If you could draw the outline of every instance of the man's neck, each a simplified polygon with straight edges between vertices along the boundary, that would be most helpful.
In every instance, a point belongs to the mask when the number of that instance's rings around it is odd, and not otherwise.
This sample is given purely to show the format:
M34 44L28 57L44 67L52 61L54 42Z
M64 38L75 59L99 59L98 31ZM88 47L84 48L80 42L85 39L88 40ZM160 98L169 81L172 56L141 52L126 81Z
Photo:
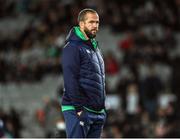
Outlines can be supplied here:
M80 30L83 34L86 39L89 40L89 38L86 34L82 28L80 28Z

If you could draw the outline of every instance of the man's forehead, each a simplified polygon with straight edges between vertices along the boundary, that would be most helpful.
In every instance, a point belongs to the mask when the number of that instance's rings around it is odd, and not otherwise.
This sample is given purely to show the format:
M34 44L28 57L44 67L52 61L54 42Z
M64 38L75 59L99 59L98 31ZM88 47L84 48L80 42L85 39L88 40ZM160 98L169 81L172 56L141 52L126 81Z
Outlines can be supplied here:
M99 17L97 13L87 13L85 17L85 20L89 19L98 20L99 20Z

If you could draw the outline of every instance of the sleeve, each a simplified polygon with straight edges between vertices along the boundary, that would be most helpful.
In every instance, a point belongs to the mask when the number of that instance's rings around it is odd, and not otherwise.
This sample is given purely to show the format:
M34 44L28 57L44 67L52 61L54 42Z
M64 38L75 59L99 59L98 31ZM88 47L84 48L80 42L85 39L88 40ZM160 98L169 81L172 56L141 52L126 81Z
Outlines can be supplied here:
M80 59L79 48L76 46L68 45L63 49L62 60L63 73L64 81L65 93L70 99L72 103L72 104L77 110L82 108L82 101L83 101L80 94L79 87L79 81L80 65Z

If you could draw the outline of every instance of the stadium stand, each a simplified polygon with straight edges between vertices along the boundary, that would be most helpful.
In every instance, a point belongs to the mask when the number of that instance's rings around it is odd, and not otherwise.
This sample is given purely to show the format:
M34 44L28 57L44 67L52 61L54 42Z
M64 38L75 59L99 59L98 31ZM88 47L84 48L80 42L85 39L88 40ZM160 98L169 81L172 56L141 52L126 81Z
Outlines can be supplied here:
M180 111L178 108L180 100L180 90L179 86L180 78L180 63L180 0L125 0L75 0L8 0L4 1L0 0L0 19L0 137L65 137L65 127L59 103L63 90L63 86L61 62L61 52L67 32L72 26L77 24L76 19L78 12L82 9L88 7L96 9L100 15L100 30L97 37L104 56L106 69L106 89L107 97L106 104L108 116L102 136L107 138L136 137L180 137Z

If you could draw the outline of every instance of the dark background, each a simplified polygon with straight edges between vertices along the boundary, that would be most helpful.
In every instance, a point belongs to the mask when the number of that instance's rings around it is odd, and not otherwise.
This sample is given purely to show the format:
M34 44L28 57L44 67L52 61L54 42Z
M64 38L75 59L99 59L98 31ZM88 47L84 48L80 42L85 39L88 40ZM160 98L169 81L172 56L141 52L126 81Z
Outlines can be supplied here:
M121 137L180 137L180 113L178 108L180 100L180 89L179 85L180 79L180 63L180 0L75 0L0 0L0 103L0 137L65 137L65 128L63 119L59 104L63 90L63 84L61 62L61 51L63 47L66 36L70 28L77 24L77 16L80 10L84 8L93 8L99 13L100 19L100 30L97 36L101 50L104 56L106 71L106 92L107 96L106 105L108 115L102 137L120 138Z

